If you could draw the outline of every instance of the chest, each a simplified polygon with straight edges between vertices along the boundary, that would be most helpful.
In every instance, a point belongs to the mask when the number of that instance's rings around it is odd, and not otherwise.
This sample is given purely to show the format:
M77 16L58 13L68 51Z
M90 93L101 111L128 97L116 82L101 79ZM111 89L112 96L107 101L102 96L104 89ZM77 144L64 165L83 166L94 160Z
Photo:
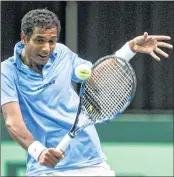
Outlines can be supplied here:
M60 62L59 64L55 64L44 70L42 75L32 72L29 73L25 72L19 70L17 74L18 75L17 79L17 83L16 83L18 91L22 96L28 99L30 99L30 101L34 101L42 99L42 98L47 99L51 97L57 97L62 91L66 90L70 86L72 73L72 64L69 62Z

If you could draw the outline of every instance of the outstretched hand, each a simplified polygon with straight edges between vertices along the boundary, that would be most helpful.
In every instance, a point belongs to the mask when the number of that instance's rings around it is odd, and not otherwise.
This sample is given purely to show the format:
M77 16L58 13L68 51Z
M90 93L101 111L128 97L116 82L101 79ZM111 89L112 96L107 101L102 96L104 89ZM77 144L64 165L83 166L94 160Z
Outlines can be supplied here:
M158 47L162 47L172 49L173 47L172 45L165 42L162 42L162 40L169 40L171 39L170 36L158 35L148 35L147 31L146 33L145 31L144 35L139 36L134 38L133 40L129 41L129 45L131 49L134 53L145 53L150 55L155 59L159 61L160 61L160 58L155 54L158 54L166 58L168 58L168 54L166 53Z

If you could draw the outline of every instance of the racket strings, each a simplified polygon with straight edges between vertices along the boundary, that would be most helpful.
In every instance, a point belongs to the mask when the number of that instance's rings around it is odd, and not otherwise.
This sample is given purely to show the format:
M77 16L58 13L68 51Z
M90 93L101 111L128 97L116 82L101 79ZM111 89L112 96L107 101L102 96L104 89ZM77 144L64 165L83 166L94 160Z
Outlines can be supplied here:
M111 93L113 93L114 88L116 92L118 93L120 93L118 92L123 93L123 91L129 90L129 85L127 85L127 83L131 83L132 79L131 77L127 75L127 77L123 76L123 74L126 74L122 72L123 70L120 71L120 66L118 65L112 65L112 68L109 64L107 67L107 70L102 71L107 73L103 73L105 74L105 77L108 73L108 69L112 70L109 72L109 76L107 80L105 81L107 82L105 86L104 84L103 86L108 88L108 89L105 88L106 91L109 91L110 89L107 87L109 86L111 87ZM118 89L115 89L116 88L122 87L122 90Z
M100 105L102 105L102 108L105 108L101 111L104 112L104 117L106 117L108 112L108 111L112 110L112 112L108 115L109 117L111 113L112 116L114 110L115 111L114 109L113 111L112 105L115 106L112 102L110 102L111 99L112 101L111 96L113 97L115 95L111 95L112 91L111 93L110 93L103 94L108 96L106 98L102 98L102 96L99 97L102 99L98 100L99 102L100 100ZM103 100L107 102L108 102L109 103L105 105L103 102L102 104L101 100ZM116 100L113 102L115 103L115 101L117 101L117 102L120 100ZM92 112L95 113L96 115L96 112ZM106 82L107 86L108 86L108 85ZM108 97L109 94L110 97ZM112 86L111 84L110 86ZM107 109L107 113L106 111ZM107 98L107 101L106 100Z
M109 77L110 78L106 80L108 81L103 86L108 88L104 88L105 94L103 94L103 99L102 96L100 101L104 101L105 102L99 104L105 105L102 107L104 107L103 111L104 111L107 115L110 110L110 114L107 116L113 115L114 112L118 112L126 101L127 101L128 97L128 95L131 93L126 91L129 90L131 90L127 87L127 83L124 81L126 80L125 77L121 77L123 76L122 73L120 74L117 67L121 67L118 65L112 65L112 68L111 65L107 66L107 70L108 72L108 67L111 71ZM127 82L129 81L130 83L130 77L129 75L129 80L127 80ZM115 97L115 92L117 93L117 97ZM122 90L117 88L120 88L121 86ZM103 73L106 75L108 73ZM118 97L122 99L117 99ZM110 82L113 81L115 82ZM122 72L122 70L120 71ZM128 94L125 94L126 93ZM106 103L108 104L105 104ZM113 109L114 108L116 109Z
M115 77L111 79L113 80L113 84L111 84L111 88L114 85L115 92L120 96L122 97L122 99L118 99L118 96L114 98L117 100L115 100L117 104L120 107L117 109L120 109L125 102L126 101L127 101L129 95L130 95L132 87L132 77L131 79L130 75L126 75L126 78L119 74L121 73L118 72L122 72L124 75L125 73L124 74L121 69L121 71L118 69L119 70L115 70L117 69L116 67L113 71L114 74L110 77ZM120 68L119 64L118 67ZM121 88L123 89L118 89Z
M103 67L99 66L93 71L92 75L89 80L85 87L85 93L87 93L83 99L83 103L89 116L92 118L90 119L100 120L104 119L107 117L111 117L114 113L119 112L127 101L131 93L133 80L132 79L131 73L125 64L121 64L117 61L114 59L112 59L108 62L104 63Z

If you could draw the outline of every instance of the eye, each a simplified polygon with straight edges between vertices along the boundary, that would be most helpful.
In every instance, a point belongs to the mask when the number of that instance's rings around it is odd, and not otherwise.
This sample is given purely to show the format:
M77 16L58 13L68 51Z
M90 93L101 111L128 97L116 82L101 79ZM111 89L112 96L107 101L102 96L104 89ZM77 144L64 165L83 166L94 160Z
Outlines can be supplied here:
M38 44L39 43L43 43L45 41L42 39L37 39Z
M48 42L52 45L56 43L56 41L52 40L51 40Z

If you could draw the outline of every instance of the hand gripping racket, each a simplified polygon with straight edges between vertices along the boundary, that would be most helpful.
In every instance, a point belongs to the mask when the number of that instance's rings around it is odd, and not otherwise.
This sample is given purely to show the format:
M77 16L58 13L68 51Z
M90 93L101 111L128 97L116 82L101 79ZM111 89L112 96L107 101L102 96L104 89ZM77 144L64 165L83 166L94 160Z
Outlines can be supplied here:
M93 124L106 122L118 117L129 105L133 98L135 94L136 88L136 78L135 73L132 67L129 63L122 59L117 58L115 55L110 55L104 57L100 59L93 65L92 70L92 74L88 80L82 82L79 95L80 96L80 100L75 121L71 129L68 134L67 133L56 148L64 152L70 143L73 138L82 130L86 127ZM83 125L78 125L79 120L79 116L82 110L86 115L87 119L84 121Z

